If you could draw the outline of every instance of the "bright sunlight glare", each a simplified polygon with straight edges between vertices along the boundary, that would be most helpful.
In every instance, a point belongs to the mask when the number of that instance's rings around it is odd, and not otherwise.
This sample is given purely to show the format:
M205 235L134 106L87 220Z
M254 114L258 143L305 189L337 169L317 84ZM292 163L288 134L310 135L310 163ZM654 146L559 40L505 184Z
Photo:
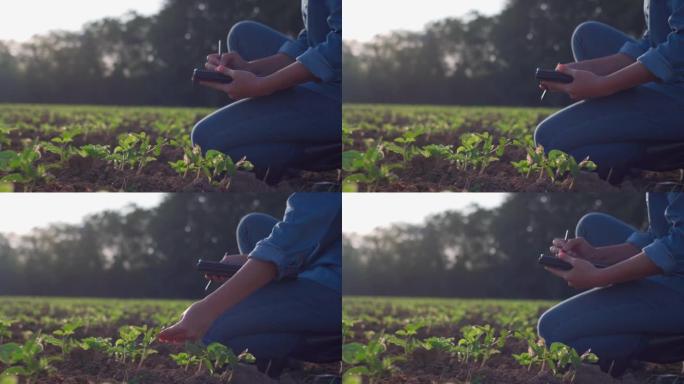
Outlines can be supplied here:
M144 15L151 15L157 13L161 8L163 0L118 0L114 1L108 0L104 1L100 0L95 1L89 0L13 0L0 0L4 5L0 14L0 40L13 40L19 42L27 41L34 35L56 30L78 31L85 23L107 17L118 17L132 10Z
M107 210L119 211L132 204L142 208L151 208L157 206L162 200L165 194L157 193L39 193L20 194L5 193L0 195L0 210L2 217L0 221L0 233L21 235L29 233L35 227L45 227L53 223L58 223L79 224L85 216Z
M343 35L345 40L355 40L361 42L367 42L377 35L399 30L419 31L429 22L443 19L449 17L461 17L473 10L485 15L493 15L499 13L504 7L507 0L480 0L476 1L456 0L427 0L413 1L381 0L344 0L343 19Z
M367 234L378 227L384 227L394 223L420 224L429 215L451 210L461 211L475 204L485 208L493 208L502 204L508 194L502 193L344 193L343 198L343 233Z

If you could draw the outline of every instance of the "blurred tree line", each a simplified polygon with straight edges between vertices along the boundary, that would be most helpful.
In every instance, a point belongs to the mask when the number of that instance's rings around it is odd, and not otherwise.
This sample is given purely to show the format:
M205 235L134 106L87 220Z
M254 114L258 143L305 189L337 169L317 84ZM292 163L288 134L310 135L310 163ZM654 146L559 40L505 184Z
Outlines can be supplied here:
M79 225L53 224L17 238L0 234L0 295L20 295L178 298L195 298L203 295L205 280L193 269L197 259L220 260L225 252L238 253L235 231L240 219L251 212L263 212L279 218L283 215L288 195L279 193L263 194L169 194L158 207L151 209L133 208L124 212L107 211L91 215Z
M577 221L588 212L602 212L610 214L639 228L646 228L647 216L644 195L630 193L592 194L558 193L554 194L511 194L501 206L494 209L484 209L476 206L464 211L450 211L430 216L420 225L397 224L378 229L367 235L345 234L343 238L343 287L345 295L371 295L520 298L555 299L566 297L576 291L567 287L566 283L537 265L537 259L541 252L547 252L552 238L563 237L567 228L572 235Z
M107 18L87 23L80 32L53 32L17 46L0 41L0 102L76 103L131 105L201 105L226 103L228 97L204 88L193 87L190 80L193 69L202 67L208 54L217 51L217 41L222 39L226 48L226 37L232 25L241 20L253 20L265 23L286 34L296 36L303 26L299 3L287 0L165 0L162 10L156 15L148 17L130 13L120 18Z
M572 61L571 36L576 26L587 19L605 22L636 37L641 36L645 28L642 0L508 0L504 10L499 14L492 17L475 14L462 18L450 18L431 23L421 32L399 31L380 36L368 43L346 42L343 50L344 70L344 101L351 102L480 105L523 105L538 106L540 93L534 78L534 69L539 66L553 68L557 63ZM555 95L546 102L557 105L569 102L564 96Z

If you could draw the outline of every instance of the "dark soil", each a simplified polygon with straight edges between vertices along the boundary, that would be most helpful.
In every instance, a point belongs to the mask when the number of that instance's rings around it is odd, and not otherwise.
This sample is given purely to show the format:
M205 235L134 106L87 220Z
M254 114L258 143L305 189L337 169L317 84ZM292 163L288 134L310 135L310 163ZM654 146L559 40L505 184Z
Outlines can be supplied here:
M237 192L284 192L307 191L313 188L316 183L326 182L339 186L339 171L319 172L294 171L286 175L278 185L273 186L257 179L253 173L242 172L231 180L228 185L211 184L204 176L189 175L183 177L175 172L167 163L184 159L182 149L166 145L157 160L146 165L141 172L128 169L121 171L101 160L76 156L69 159L68 163L55 166L59 159L57 155L43 151L39 163L48 166L49 177L33 186L15 185L15 190L20 191L27 189L36 192L89 192L110 191L133 192L218 192L222 191ZM71 146L78 147L88 144L102 144L115 148L120 134L146 132L153 142L160 136L160 132L151 128L157 115L151 113L147 115L137 115L110 130L85 131L75 138ZM32 122L33 127L14 130L9 133L10 144L0 148L0 150L22 151L29 143L48 142L58 133L47 133L40 129L41 124L49 124L53 126L70 125L75 123L62 117L56 117L45 112L38 116L37 122ZM17 115L5 116L5 123L11 126L20 122L27 116L19 112ZM194 121L199 121L204 115L197 114ZM183 135L189 135L191 124Z
M546 370L540 374L539 367L528 369L519 365L511 355L527 352L527 344L510 337L500 354L495 355L481 367L479 363L466 365L450 359L443 353L419 349L405 361L396 363L397 370L391 374L373 382L387 384L403 383L418 384L446 383L509 384L551 384L570 383L569 379L565 379L554 376ZM597 366L584 365L579 368L574 382L578 384L610 383L617 384L653 383L656 376L663 374L679 374L683 368L681 364L662 365L638 363L618 381L601 371ZM410 319L420 315L406 311L398 310L389 305L383 308L376 308L372 317L379 319L390 317L394 320L400 320L398 325L386 328L379 323L361 321L355 324L352 330L353 338L347 339L344 343L357 342L366 343L365 333L371 331L377 334L392 334L403 326L402 320ZM480 312L470 311L458 323L421 328L418 332L418 338L423 339L434 336L445 337L452 337L457 341L461 336L460 329L466 325L485 324L492 324L491 320L486 319L488 311L496 311L496 308L487 308ZM395 345L388 345L387 356L402 356L403 350ZM348 313L350 318L357 318L363 314ZM537 316L542 314L545 308L540 308Z
M174 384L230 383L235 384L272 384L277 382L260 373L254 365L240 364L235 370L210 375L204 367L199 371L192 367L186 371L170 359L169 355L185 351L184 346L155 343L150 347L158 352L148 357L139 369L138 362L123 364L100 352L75 349L63 359L60 348L44 343L44 351L41 356L50 356L51 371L31 379L31 384L81 384L102 383L155 384L163 383ZM34 334L49 334L61 325L60 320L79 316L81 312L89 310L84 306L75 306L64 309L58 305L49 305L37 304L32 307L22 306L7 308L4 314L0 310L0 317L14 318L26 316L32 317L35 321L14 323L11 327L12 338L3 340L0 344L11 342L23 344L27 335ZM115 321L77 329L73 339L82 339L88 337L105 337L114 340L118 339L118 329L125 325L153 325L150 319L154 313L163 309L153 305L125 309L126 313ZM280 379L280 383L309 383L314 375L339 374L340 364L323 364L300 363L286 369ZM6 368L0 362L0 373ZM26 383L25 378L20 378L20 383ZM46 322L53 325L44 326Z
M604 192L651 191L657 184L665 182L684 183L684 174L682 170L667 172L634 171L619 185L613 185L601 179L594 173L584 172L574 180L569 178L554 183L547 175L540 179L538 174L527 177L518 173L511 163L525 159L527 155L523 149L513 146L508 146L500 161L493 163L482 172L475 170L461 171L444 159L416 157L409 163L404 163L400 155L385 151L384 163L402 165L392 171L396 178L371 187L372 191L381 192L441 192L445 191L462 192ZM497 140L502 134L491 127L493 123L485 118L484 120L467 120L458 130L429 133L418 138L415 145L421 147L432 144L460 145L460 137L467 132L489 133ZM390 142L401 135L397 132L382 132L378 130L356 129L351 134L354 145L344 150L366 151L365 143L369 141L374 142L381 138L383 142ZM394 126L403 126L417 123L399 117L386 115L383 121ZM361 185L361 190L366 191L370 187ZM541 121L545 116L541 115L537 118Z

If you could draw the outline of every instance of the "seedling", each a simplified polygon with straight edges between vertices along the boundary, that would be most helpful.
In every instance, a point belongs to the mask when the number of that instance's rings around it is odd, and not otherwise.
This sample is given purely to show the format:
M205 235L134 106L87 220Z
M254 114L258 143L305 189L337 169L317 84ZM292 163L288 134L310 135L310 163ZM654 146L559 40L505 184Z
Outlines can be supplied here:
M9 367L0 374L0 376L22 376L26 377L26 383L30 383L33 378L43 372L50 371L49 358L40 356L44 350L43 344L38 336L34 336L28 340L22 345L15 343L11 343L0 345L0 362Z
M159 332L159 328L149 328L145 325L140 327L136 326L124 326L119 329L119 339L116 340L112 349L113 354L118 361L125 364L129 358L133 362L138 361L138 368L142 367L144 360L151 355L157 353L157 351L149 347L154 340Z
M151 162L156 161L163 147L166 143L166 139L157 139L154 145L151 142L150 137L144 132L139 133L130 133L119 137L119 142L109 157L116 168L123 171L127 166L133 169L137 169L137 174L140 174L145 166Z
M62 352L62 357L65 358L70 354L72 350L80 346L80 343L72 338L72 337L77 329L82 327L82 322L77 321L67 323L60 329L54 331L51 336L44 336L44 341L49 344L59 347Z
M232 370L240 361L253 361L254 357L246 351L236 356L231 349L219 343L211 343L205 349L202 345L193 343L186 343L185 347L186 351L178 354L173 354L169 357L186 371L192 366L197 366L196 374L199 374L203 367L206 367L210 374L214 375L220 371L228 369Z
M170 354L169 356L175 363L181 367L187 372L190 366L193 365L199 364L199 358L190 354L186 352L181 352L177 354Z
M385 336L379 336L371 339L366 345L356 342L343 345L342 354L343 363L353 366L344 372L343 377L345 381L360 377L369 377L371 384L374 379L381 377L390 372L394 369L393 364L394 358L387 356L383 356L387 349Z
M210 150L203 156L200 147L184 147L184 159L174 162L169 162L169 164L176 172L185 178L189 172L196 173L195 180L199 179L203 173L208 181L218 186L228 189L231 181L239 170L243 170L250 171L254 169L253 164L244 158L236 163L227 155L215 150ZM215 180L223 174L223 178L219 181Z
M418 330L426 326L424 322L416 322L408 324L402 329L396 331L394 335L387 337L387 342L402 347L404 350L404 357L409 357L415 350L424 346L424 344L416 337Z
M5 173L6 175L0 178L0 182L7 183L20 183L24 185L24 191L27 192L31 191L37 182L48 177L45 166L37 164L41 157L40 147L39 146L29 147L18 153L11 151L6 151L0 152L0 173Z
M10 327L14 322L10 320L6 319L0 318L0 344L2 344L5 338L11 338L12 334Z
M384 158L383 145L380 144L370 147L364 152L355 151L355 150L344 152L342 158L343 170L352 174L344 178L343 185L344 191L351 191L357 188L357 184L361 183L368 185L369 191L373 191L378 184L383 181L396 178L392 173L392 169L396 168L397 165L379 164Z
M110 147L107 145L99 145L89 144L81 147L78 151L81 157L87 158L88 157L94 158L96 159L107 160L111 155Z
M417 130L405 132L401 137L394 139L393 142L385 144L385 148L389 151L401 155L405 164L411 162L412 159L419 155L423 155L424 154L423 150L414 145L418 137L422 136L425 132L425 129L417 129Z
M462 361L467 365L472 359L472 362L480 362L480 367L483 367L490 357L496 354L500 353L501 348L503 348L509 331L500 331L498 338L495 334L494 328L487 324L483 326L467 326L461 329L463 337L457 343Z
M74 130L66 130L61 135L54 138L49 142L42 143L41 146L48 152L54 153L59 156L59 160L58 167L64 166L72 156L79 154L79 150L70 145L75 137L79 136L81 132Z

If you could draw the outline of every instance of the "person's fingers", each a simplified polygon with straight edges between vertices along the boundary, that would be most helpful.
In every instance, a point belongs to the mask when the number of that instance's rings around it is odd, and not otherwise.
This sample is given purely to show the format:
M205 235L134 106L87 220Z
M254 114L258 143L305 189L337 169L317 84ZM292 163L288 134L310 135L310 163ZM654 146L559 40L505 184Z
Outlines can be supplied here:
M564 90L563 85L565 84L554 82L542 81L541 83L547 90L555 92L564 92Z
M558 255L559 258L564 261L572 265L573 266L575 266L577 259L573 257L569 254L564 252L560 252Z
M174 343L181 342L185 340L185 335L188 332L177 324L172 326L161 331L158 336L158 341L165 343Z
M218 66L211 63L205 63L205 68L208 70L212 71L216 71L216 70Z
M211 54L207 56L207 62L209 62L216 65L220 64L220 60L221 61L218 55L219 54Z
M555 238L552 240L552 244L555 246L563 247L569 240L567 240L559 238Z
M546 270L551 273L561 278L565 279L566 272L564 271L548 267L545 267Z
M226 88L224 84L215 83L211 82L199 82L199 84L216 90L218 91L227 92Z

